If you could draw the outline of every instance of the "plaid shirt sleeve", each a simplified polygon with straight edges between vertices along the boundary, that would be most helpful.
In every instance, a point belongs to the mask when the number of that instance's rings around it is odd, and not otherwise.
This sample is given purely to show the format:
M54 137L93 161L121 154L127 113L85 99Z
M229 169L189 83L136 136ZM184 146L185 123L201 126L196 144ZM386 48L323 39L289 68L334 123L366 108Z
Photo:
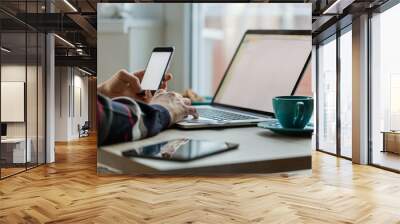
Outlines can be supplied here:
M170 116L168 111L163 107L159 105L150 105L130 99L126 97L120 97L111 99L101 95L97 95L97 116L98 138L98 146L107 145L116 143L136 140L155 135L170 125Z

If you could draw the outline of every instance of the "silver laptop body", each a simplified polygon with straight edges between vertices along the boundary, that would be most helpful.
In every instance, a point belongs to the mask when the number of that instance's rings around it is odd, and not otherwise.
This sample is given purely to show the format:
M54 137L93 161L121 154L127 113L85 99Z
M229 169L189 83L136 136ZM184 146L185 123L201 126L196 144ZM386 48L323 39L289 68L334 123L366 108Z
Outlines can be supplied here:
M207 105L201 106L195 106L201 116L197 119L193 119L190 117L176 124L178 127L186 129L199 128L224 127L244 126L248 126L256 124L260 122L268 120L271 116L252 113L221 106ZM237 118L233 119L228 117L220 116L217 118L212 118L208 116L202 114L202 110L216 111L216 114L221 114L218 112L233 114L233 116L237 115ZM246 119L239 119L243 116Z

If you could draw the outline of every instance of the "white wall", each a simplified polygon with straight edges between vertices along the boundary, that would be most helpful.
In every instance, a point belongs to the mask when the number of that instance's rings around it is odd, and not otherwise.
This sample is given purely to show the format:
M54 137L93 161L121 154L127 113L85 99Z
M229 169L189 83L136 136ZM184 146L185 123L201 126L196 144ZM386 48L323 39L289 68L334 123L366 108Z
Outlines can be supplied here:
M190 31L189 4L99 4L98 25L98 31L97 35L98 43L98 83L105 81L110 77L118 70L122 68L126 69L131 72L144 69L147 63L153 48L159 46L175 46L176 50L169 70L174 74L174 78L170 84L170 89L181 91L189 86L190 58L189 52L190 44ZM113 14L113 10L121 12L123 18L111 18Z
M137 4L143 7L130 9L132 17L126 18L108 18L107 12L111 12L114 7L121 6L127 4L99 4L98 29L97 35L98 47L97 62L98 60L98 84L108 79L117 71L121 69L125 69L132 72L146 68L147 61L154 46L162 45L164 32L162 21L159 16L163 14L161 5L148 5L148 7L144 7L144 4Z
M74 96L72 96L74 100L74 105L75 105L73 110L75 111L72 115L72 121L71 128L72 126L71 134L72 138L77 138L78 136L79 138L78 125L82 126L85 122L86 121L88 121L88 108L89 104L88 99L88 77L86 76L81 76L82 73L80 73L76 74L77 70L75 70L74 81L73 83L75 91L73 92ZM80 95L80 100L78 97L79 93ZM80 90L80 93L77 92L77 90ZM81 109L81 112L78 110Z
M162 42L163 29L159 21L147 20L106 20L99 24L99 27L97 36L98 44L98 52L97 56L98 64L98 82L102 82L108 79L117 71L121 69L125 69L131 72L144 69L153 47L161 44ZM145 42L141 42L140 40L146 40Z
M70 80L69 82L70 77L68 75L68 67L56 67L55 70L55 141L68 141L68 121L67 117L69 116L69 106L68 102L69 98L68 91Z
M13 65L9 64L11 65L2 65L1 68L1 81L11 81L26 82L25 78L26 74L26 68L27 70L29 75L34 69L34 67L32 66L25 67L25 65ZM10 137L25 137L25 130L26 122L10 122L12 123L7 123L7 136ZM31 94L27 93L28 97L31 95L32 96L36 96L36 94ZM7 110L7 108L1 108L1 110ZM31 119L31 117L28 117L29 122ZM30 114L27 115L30 116Z
M25 138L26 135L29 140L30 146L32 152L31 154L34 162L38 153L39 164L44 162L44 152L45 148L44 136L45 132L44 128L45 124L44 109L44 96L45 92L43 88L44 84L44 75L41 70L43 68L29 65L26 68L25 64L5 64L1 66L2 82L11 81L24 82L26 87L26 101L19 112L25 114L26 111L26 119L22 122L7 122L7 137L12 138ZM13 108L3 107L0 109L4 112L13 113ZM24 90L22 90L21 94L24 94ZM8 97L6 96L2 95L2 97Z
M124 68L130 71L130 53L129 36L123 31L114 31L109 33L98 30L97 39L98 53L97 51L98 77L98 82L100 83L106 80L119 69ZM101 24L98 28L101 29ZM111 23L110 26L114 26Z
M172 46L175 46L175 51L170 70L173 74L174 78L171 82L169 88L179 92L183 92L190 85L189 80L190 75L191 53L190 49L191 45L190 40L191 25L190 12L190 4L175 3L177 4L165 4L164 7L165 12L164 15L164 20L166 21L165 28L165 44Z
M84 76L79 70L69 67L56 67L55 98L55 141L67 141L79 138L78 125L83 125L85 121L88 121L88 77ZM79 105L81 105L82 113L79 110ZM80 89L80 96L81 103L78 98Z

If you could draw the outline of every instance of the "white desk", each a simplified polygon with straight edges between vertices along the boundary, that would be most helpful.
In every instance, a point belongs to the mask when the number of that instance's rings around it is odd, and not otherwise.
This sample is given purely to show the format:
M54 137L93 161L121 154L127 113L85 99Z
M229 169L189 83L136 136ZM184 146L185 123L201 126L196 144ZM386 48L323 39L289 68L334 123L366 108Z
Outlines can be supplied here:
M12 154L12 161L11 158L6 158L6 163L21 163L30 162L31 160L31 145L32 143L30 138L24 139L26 138L4 138L6 139L1 139L2 149L1 156L4 160L6 154ZM25 152L25 145L27 145L26 150ZM27 142L28 144L25 143Z
M181 130L171 129L151 138L139 141L107 146L98 149L98 165L103 168L106 168L113 172L133 174L159 174L163 173L184 174L204 174L227 173L271 173L311 169L311 137L290 137L276 134L264 129L253 127L248 127L244 128L217 129L209 130ZM195 139L205 139L231 142L240 144L238 149L207 157L189 162L179 162L165 161L137 158L127 158L123 156L121 152L138 146L170 139L182 138L187 137ZM99 172L104 169L99 169Z

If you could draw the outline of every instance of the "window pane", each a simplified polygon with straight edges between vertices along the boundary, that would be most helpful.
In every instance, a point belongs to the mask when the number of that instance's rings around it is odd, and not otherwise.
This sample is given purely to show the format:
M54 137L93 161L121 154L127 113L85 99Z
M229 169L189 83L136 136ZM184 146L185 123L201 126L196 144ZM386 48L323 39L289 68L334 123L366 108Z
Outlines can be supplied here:
M27 44L28 52L27 59L27 71L26 90L27 92L26 96L26 100L27 122L27 132L28 150L30 150L28 162L27 164L28 168L33 167L37 165L37 133L38 129L37 126L38 122L37 117L37 105L38 101L37 96L37 72L38 74L37 65L38 60L37 55L37 45L38 37L37 33L32 31L28 31L27 36Z
M351 158L352 156L352 34L351 30L341 35L340 40L340 109L341 131L341 155Z
M319 46L318 51L318 105L319 117L318 126L319 130L318 137L319 137L318 142L319 149L322 150L333 153L336 153L336 39L332 38L333 40L325 44Z
M45 78L44 74L45 54L45 35L39 33L35 29L12 17L12 13L23 20L25 13L44 13L45 0L38 1L34 1L1 1L0 7L6 11L0 13L0 43L2 48L0 65L1 69L1 108L2 138L0 150L0 155L1 178L8 176L35 166L39 163L43 163L45 151L44 146L45 122L45 93ZM9 11L10 15L4 12ZM40 132L41 137L38 136Z
M397 5L392 8L380 14L375 15L372 19L372 76L371 80L372 90L371 108L372 132L372 163L398 170L400 170L400 112L400 65L399 61L400 43L400 30L398 24L400 20L400 5ZM383 132L389 132L384 135Z
M38 150L38 164L42 164L45 163L45 98L46 100L45 91L45 86L46 88L45 81L45 60L46 54L45 49L46 39L45 34L39 33L38 38L39 38L38 43L38 80L37 78L38 84L38 146L37 144Z
M311 30L311 4L246 4L220 4L210 3L208 4L193 4L193 61L193 71L192 86L195 91L202 95L213 95L245 31L249 29L282 29Z
M30 168L37 166L38 161L38 141L37 137L38 133L38 90L38 47L38 34L35 29L27 28L27 66L26 95L27 132L27 141L28 145L27 149L30 150L27 167ZM39 13L39 6L38 1L26 1L27 4L25 12L30 13ZM37 17L32 17L31 20L34 24L37 22Z
M25 170L25 164L27 160L30 161L30 152L29 148L30 142L26 140L26 121L24 116L25 110L24 100L26 87L26 32L1 32L1 47L8 50L1 50L1 103L1 122L3 126L6 125L4 133L2 133L1 148L1 172L2 178Z
M294 94L294 95L303 96L313 96L312 87L312 66L311 59L310 61L306 68L300 81Z

